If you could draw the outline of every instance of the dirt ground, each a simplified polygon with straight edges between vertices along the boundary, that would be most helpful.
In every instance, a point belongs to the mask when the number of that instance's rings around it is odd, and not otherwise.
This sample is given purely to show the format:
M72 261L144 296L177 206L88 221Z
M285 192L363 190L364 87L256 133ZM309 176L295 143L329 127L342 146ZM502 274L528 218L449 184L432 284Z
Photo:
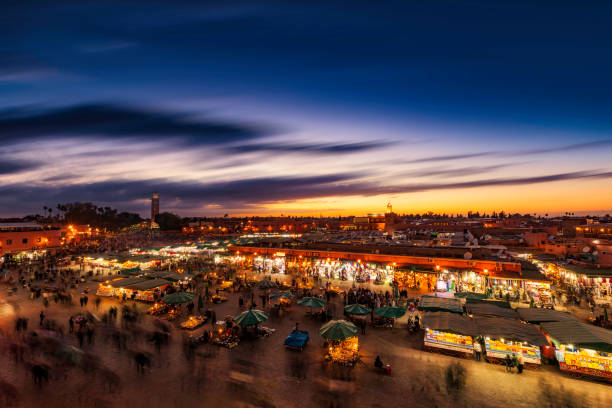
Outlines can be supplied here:
M569 377L553 366L544 366L537 370L526 370L523 374L509 373L501 366L422 351L422 334L409 334L401 318L393 329L368 327L365 335L359 335L362 362L353 368L334 366L324 361L323 341L317 333L321 323L306 316L304 308L294 304L284 317L271 317L264 325L276 330L271 336L242 342L231 350L208 344L198 346L194 360L185 359L182 349L183 330L172 327L170 343L157 352L154 346L141 336L130 337L126 349L151 352L153 364L142 373L138 372L129 351L120 350L97 329L92 345L84 344L83 350L97 356L105 369L86 372L78 368L62 370L52 368L49 382L39 387L21 363L16 363L10 353L5 351L0 354L0 380L15 387L18 395L13 399L0 399L1 408L11 402L18 407L112 407L149 408L226 406L231 407L388 407L411 406L434 407L498 407L502 405L516 407L612 407L612 385ZM68 318L81 310L79 304L68 306L51 302L48 308L43 307L41 299L30 300L22 289L9 298L4 287L0 287L0 327L7 337L12 336L16 316L29 317L29 329L38 329L38 315L41 311L64 327L65 336L62 341L78 347L77 337L68 333ZM309 344L302 352L286 350L282 342L297 322L312 335ZM466 370L466 385L461 391L454 391L446 386L445 371L450 364L459 362ZM238 313L238 294L230 293L228 302L213 307L218 318ZM99 317L112 306L121 306L118 300L103 298L99 310L94 305L95 295L91 295L86 310ZM392 375L384 375L373 369L373 360L378 355L392 366ZM152 330L156 318L142 314L135 327L142 333ZM338 297L331 301L335 306L335 318L341 318L342 298ZM75 294L77 300L83 287L88 287L95 293L96 282L83 283ZM134 306L142 312L150 305L137 302ZM2 392L11 394L4 385Z

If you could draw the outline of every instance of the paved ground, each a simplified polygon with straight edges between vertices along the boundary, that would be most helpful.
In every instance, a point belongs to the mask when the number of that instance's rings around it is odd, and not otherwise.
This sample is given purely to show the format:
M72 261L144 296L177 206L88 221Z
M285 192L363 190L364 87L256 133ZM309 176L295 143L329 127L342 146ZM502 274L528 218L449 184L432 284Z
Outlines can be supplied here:
M152 352L152 367L143 374L138 373L127 351L118 351L111 341L106 342L98 329L94 345L84 345L83 349L98 356L103 366L119 376L121 387L113 387L111 392L103 379L109 377L106 371L84 372L77 368L64 372L53 372L50 381L41 388L35 386L29 373L6 352L0 354L0 379L15 386L19 393L18 407L142 407L151 408L220 406L235 407L259 406L266 407L387 407L406 406L441 407L466 406L497 407L503 405L518 407L549 406L612 407L612 386L568 377L551 366L526 371L523 375L505 373L504 367L421 351L422 335L409 334L400 321L396 329L368 328L367 333L359 338L364 363L352 369L331 365L323 361L323 342L317 332L321 324L306 317L304 308L294 305L287 315L281 318L271 318L265 325L277 330L270 337L243 342L231 350L212 345L200 345L193 363L183 357L181 344L182 332L173 327L171 342L157 353L152 345L136 336L128 341L127 348ZM27 299L23 290L10 297L6 296L5 288L1 286L0 303L0 327L6 333L12 333L15 316L29 316L29 328L37 329L40 310L66 327L69 316L78 312L80 307L52 303L45 309L41 301ZM460 394L447 392L444 377L446 366L459 361L467 370L467 386ZM311 335L311 342L303 352L287 351L282 342L297 320ZM230 294L228 302L214 307L218 317L236 313L238 309L237 294ZM393 366L392 376L382 375L373 369L373 360L377 354ZM119 303L115 300L104 299L98 311L93 304L94 295L86 309L99 317L110 307ZM152 330L155 317L144 316L137 326L142 330ZM75 337L67 335L64 341L74 345L78 344ZM338 317L341 306L339 298L334 300ZM144 311L148 305L136 303L137 309ZM93 289L98 284L91 282L84 285ZM7 404L0 398L0 407Z

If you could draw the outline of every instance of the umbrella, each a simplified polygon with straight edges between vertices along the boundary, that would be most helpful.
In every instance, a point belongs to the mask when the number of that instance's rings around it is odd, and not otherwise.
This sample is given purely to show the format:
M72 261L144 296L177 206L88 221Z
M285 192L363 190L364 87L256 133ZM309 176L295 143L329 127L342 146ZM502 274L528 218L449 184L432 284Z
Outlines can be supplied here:
M272 282L271 280L265 279L257 283L259 288L274 288L277 286L276 283Z
M406 309L398 307L392 306L386 306L384 307L378 308L374 310L374 314L375 314L381 317L390 318L397 318L401 317L406 313Z
M322 326L319 331L320 335L325 339L330 340L343 340L347 338L353 337L357 334L358 330L357 326L350 322L343 320L332 320Z
M344 309L346 313L354 315L366 315L372 311L368 308L360 304L350 304L352 305L345 306Z
M302 306L304 306L312 308L320 308L325 306L326 302L323 300L318 298L312 297L305 297L298 300L298 304Z
M286 299L290 299L294 296L292 292L288 291L283 291L279 292L271 293L269 296L270 299L279 299L281 298Z
M170 304L180 304L189 302L193 300L195 294L183 292L177 292L165 296L161 299L163 303Z
M254 310L252 309L241 313L234 318L234 321L241 326L249 326L256 325L262 322L267 320L269 316L264 312L260 310Z

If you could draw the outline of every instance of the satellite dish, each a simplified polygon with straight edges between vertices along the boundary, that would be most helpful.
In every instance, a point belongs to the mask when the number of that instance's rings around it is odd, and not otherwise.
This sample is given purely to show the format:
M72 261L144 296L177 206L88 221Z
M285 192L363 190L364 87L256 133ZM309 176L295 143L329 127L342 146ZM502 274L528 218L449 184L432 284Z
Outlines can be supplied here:
M464 255L464 259L468 260L471 259L472 259L472 255L471 252L466 252Z
M583 247L582 251L583 253L587 253L591 251L590 247L586 246L584 247Z

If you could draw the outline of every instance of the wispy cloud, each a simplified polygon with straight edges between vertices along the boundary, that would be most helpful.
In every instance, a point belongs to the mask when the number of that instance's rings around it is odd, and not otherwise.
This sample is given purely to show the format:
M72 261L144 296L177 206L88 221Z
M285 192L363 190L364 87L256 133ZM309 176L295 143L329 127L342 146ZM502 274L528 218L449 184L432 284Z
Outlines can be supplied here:
M474 166L454 168L432 167L402 173L403 176L422 177L436 176L449 177L458 177L482 174L492 172L500 169L518 165L522 163L508 163L506 164L502 164L486 166Z
M430 162L449 161L453 161L480 157L494 155L498 153L492 152L479 152L477 153L469 153L449 155L444 155L428 157L420 158L415 159L406 161L406 163L423 163Z
M467 159L486 157L509 157L533 155L540 155L552 153L602 148L612 146L612 139L604 139L600 140L558 146L554 146L543 148L515 150L503 151L490 151L467 153L461 153L449 155L445 155L417 158L403 162L408 164L413 163L456 161Z
M336 154L352 153L371 150L386 147L394 143L387 141L373 141L371 142L339 143L300 144L282 143L271 144L271 143L245 144L225 147L224 150L231 153L273 152L294 153Z
M394 194L403 194L439 190L463 189L496 186L525 185L584 179L612 179L612 171L582 171L530 177L510 178L495 178L453 183L432 183L393 185L382 185L374 181L363 181L363 173L352 173L305 177L270 177L246 179L215 183L205 183L194 181L177 182L162 179L146 180L112 180L95 183L36 185L17 183L0 187L0 207L18 205L25 210L30 205L33 212L39 207L38 203L55 203L78 200L102 202L116 205L124 209L142 210L142 200L150 195L152 191L158 191L173 207L186 209L205 208L214 209L220 206L227 210L271 203L328 197L371 196Z
M20 173L24 171L35 169L41 166L40 164L33 162L26 161L20 160L15 160L0 156L0 175L9 175L16 174Z
M124 139L150 141L155 140L172 140L174 143L187 146L210 145L254 139L268 133L271 129L245 123L233 123L211 120L195 120L185 113L176 113L150 110L139 107L114 104L100 104L79 105L53 109L42 109L38 108L0 111L0 140L7 142L20 142L60 136L67 137L89 137L112 140Z

